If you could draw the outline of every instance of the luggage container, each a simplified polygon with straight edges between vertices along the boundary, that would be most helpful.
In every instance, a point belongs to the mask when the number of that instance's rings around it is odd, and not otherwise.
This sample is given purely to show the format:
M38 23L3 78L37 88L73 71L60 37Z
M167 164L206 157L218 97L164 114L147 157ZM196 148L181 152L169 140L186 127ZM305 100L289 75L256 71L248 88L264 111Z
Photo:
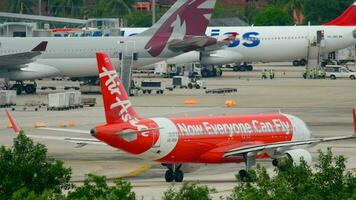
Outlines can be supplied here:
M77 91L70 91L72 92L67 92L69 95L69 106L72 110L73 109L77 108L82 107L81 104L81 92Z
M70 98L70 94L68 93L56 93L52 94L48 94L48 105L47 110L68 110L70 107L69 102Z
M0 90L0 107L8 107L15 106L16 104L16 91L12 90Z

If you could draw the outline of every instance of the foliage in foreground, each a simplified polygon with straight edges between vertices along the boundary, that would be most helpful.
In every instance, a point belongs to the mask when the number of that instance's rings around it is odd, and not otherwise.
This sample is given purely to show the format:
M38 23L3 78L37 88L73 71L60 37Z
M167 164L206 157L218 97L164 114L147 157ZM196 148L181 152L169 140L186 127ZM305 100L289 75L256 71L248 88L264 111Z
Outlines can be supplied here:
M75 188L75 190L68 193L67 200L77 199L84 200L100 199L125 200L135 200L135 193L131 191L132 187L130 183L126 181L119 179L113 182L116 184L113 186L108 186L106 177L101 176L97 176L90 173L87 178L84 182L83 186Z
M104 177L89 174L81 187L70 185L71 169L63 166L63 162L48 157L46 147L40 144L34 144L33 141L22 133L14 140L14 144L12 148L0 147L0 200L50 200L54 199L59 200L77 200L106 199L135 200L136 196L130 183L120 179L109 185L108 180ZM240 182L226 199L229 200L271 200L290 199L313 200L325 199L326 200L351 200L356 199L356 176L346 170L346 159L342 156L333 156L330 148L325 152L319 151L319 161L313 169L304 162L298 166L293 165L292 161L286 161L281 169L275 168L275 176L270 176L264 167L258 166L254 173L253 179L246 182ZM164 193L163 200L206 200L213 199L211 193L217 193L215 189L195 183L186 182L178 189L172 187Z
M213 198L209 195L212 193L217 191L216 190L212 188L208 188L207 186L203 186L196 184L198 183L190 182L185 182L179 190L177 190L173 187L169 188L166 192L164 192L163 200L209 200Z
M46 191L52 191L55 193L60 193L64 190L70 189L73 185L69 182L71 177L71 169L64 167L63 161L55 160L47 156L47 148L41 144L36 144L29 138L22 133L20 133L18 137L14 139L13 146L12 148L7 148L3 146L0 149L0 199L9 199L12 195L14 193L19 190L24 191L30 191L36 194L41 194Z
M234 199L245 200L269 200L290 199L311 200L315 199L332 200L337 200L342 199L347 200L356 199L356 176L351 173L346 171L346 159L342 156L333 156L330 148L325 152L319 151L319 161L313 169L304 162L300 165L296 166L290 161L284 164L288 165L282 169L275 168L276 175L272 177L268 174L265 168L258 166L256 170L257 179L255 183L245 182L235 187L230 197L227 198L230 200Z

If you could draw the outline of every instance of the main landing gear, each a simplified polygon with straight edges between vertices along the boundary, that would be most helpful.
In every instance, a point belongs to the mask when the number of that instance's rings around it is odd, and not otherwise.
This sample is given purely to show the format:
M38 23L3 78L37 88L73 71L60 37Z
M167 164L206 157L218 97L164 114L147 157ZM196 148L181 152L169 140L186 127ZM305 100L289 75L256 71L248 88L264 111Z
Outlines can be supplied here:
M244 156L245 164L246 168L239 171L238 175L240 180L243 181L252 181L253 177L252 178L250 173L249 175L249 171L254 165L255 167L256 161L256 153L252 152L250 152L243 155Z
M166 182L174 182L172 181L178 182L182 182L184 177L184 174L182 170L180 170L182 164L161 164L169 169L165 172L165 178Z

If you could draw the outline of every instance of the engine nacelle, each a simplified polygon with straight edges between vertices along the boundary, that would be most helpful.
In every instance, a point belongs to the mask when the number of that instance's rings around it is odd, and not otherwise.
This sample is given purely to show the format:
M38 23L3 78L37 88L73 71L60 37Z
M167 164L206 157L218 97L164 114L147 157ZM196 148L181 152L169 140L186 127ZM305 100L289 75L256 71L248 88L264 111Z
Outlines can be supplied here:
M290 150L285 152L285 153L288 157L288 158L292 159L293 163L296 165L300 165L301 163L301 159L303 159L306 163L306 164L310 166L312 163L312 158L311 153L304 149L293 149L295 150Z
M187 173L191 173L197 171L199 168L200 170L201 165L197 164L182 164L181 169L183 172Z
M192 52L185 53L180 55L166 60L167 64L181 64L190 63L199 62L200 60L200 52L196 51L190 51Z
M48 77L58 76L60 75L60 71L57 69L51 66L37 63L30 63L23 67L24 68L9 71L9 79L12 80L18 80L16 81L23 80L31 80Z
M229 64L237 62L241 60L242 58L241 54L232 51L226 50L218 50L209 54L202 54L200 58L200 63L204 65L216 65Z

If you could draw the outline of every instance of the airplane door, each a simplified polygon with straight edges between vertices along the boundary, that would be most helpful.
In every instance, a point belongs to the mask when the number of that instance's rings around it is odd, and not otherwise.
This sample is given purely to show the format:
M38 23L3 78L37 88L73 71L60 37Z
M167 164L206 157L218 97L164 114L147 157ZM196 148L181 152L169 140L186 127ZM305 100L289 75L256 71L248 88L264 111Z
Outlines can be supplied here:
M159 148L161 145L161 140L159 130L152 130L151 132L152 136L153 148ZM150 129L154 129L157 128L157 125L153 123L150 123L149 126Z
M318 31L313 31L309 32L308 41L309 39L309 45L313 46L320 45L321 43L324 39L324 30L316 30Z

